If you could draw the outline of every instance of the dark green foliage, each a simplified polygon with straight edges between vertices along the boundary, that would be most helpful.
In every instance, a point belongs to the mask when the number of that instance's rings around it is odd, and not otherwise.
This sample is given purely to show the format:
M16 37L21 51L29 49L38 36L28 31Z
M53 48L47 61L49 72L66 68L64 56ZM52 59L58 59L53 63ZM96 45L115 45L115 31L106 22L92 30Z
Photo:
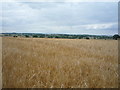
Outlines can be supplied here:
M39 36L37 35L33 35L34 38L37 38Z
M88 37L86 37L86 39L91 39Z
M45 36L43 35L39 35L39 38L45 38Z
M25 35L25 37L29 37L29 35Z
M48 38L54 38L54 36L48 36Z
M56 38L69 39L91 39L89 38L94 39L116 39L117 40L119 36L120 38L120 36L116 35L112 36L102 35L85 35L87 34L83 35L71 34L48 34L34 33L3 33L3 36L7 36L18 37L16 36L27 37L25 38L29 37L40 38Z
M19 37L15 35L14 35L13 37Z
M120 38L120 36L117 34L116 33L113 37L113 39L118 40L116 39Z
M55 36L55 38L61 38L59 36Z

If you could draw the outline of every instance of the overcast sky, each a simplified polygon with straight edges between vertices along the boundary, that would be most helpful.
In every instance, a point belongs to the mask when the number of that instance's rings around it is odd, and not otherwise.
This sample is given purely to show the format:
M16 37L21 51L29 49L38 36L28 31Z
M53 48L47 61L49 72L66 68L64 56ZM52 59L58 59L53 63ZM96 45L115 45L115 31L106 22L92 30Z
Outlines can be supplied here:
M107 35L112 35L118 33L118 3L116 2L56 2L58 3L50 2L31 2L27 3L23 2L4 2L2 5L2 9L3 13L1 14L0 14L2 18L1 18L3 22L3 25L0 25L1 26L3 26L3 32L18 32L31 33L56 33L79 34L88 34Z

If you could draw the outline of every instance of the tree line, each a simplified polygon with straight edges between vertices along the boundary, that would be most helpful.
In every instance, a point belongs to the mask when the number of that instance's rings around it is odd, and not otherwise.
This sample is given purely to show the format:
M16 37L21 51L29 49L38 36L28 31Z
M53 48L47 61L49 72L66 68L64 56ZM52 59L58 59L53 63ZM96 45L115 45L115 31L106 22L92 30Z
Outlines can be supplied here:
M30 37L35 38L61 38L65 39L63 38L68 39L115 39L116 40L120 38L120 36L118 34L112 35L114 36L100 35L79 35L65 34L44 34L30 33L3 33L2 36L6 36L17 37L21 37L32 38Z

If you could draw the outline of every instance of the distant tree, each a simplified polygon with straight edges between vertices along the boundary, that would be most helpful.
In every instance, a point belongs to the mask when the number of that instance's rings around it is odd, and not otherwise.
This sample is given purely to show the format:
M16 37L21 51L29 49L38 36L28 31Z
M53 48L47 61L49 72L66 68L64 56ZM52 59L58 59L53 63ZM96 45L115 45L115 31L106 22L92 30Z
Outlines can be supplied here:
M97 39L95 36L94 39Z
M53 36L48 36L48 38L53 38Z
M40 34L42 35L36 36L34 37L45 38L45 35L44 35Z
M59 38L59 36L55 36L55 38Z
M83 39L80 37L78 37L78 39Z
M86 39L91 39L88 37L86 37Z
M5 34L4 36L10 36L6 34Z
M117 34L116 33L113 37L113 39L118 40L116 39L120 38L120 36Z
M15 34L13 37L17 37Z
M29 35L25 35L25 37L29 37Z
M33 35L33 37L37 38L39 36L37 35Z

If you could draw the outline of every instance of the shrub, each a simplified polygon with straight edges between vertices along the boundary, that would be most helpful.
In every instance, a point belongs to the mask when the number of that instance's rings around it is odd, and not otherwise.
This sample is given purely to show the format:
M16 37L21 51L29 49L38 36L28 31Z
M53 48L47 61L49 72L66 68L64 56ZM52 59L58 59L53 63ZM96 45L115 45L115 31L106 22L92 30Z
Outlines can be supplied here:
M29 37L29 35L25 35L25 37Z
M17 37L15 34L13 37Z
M37 38L38 36L37 35L33 35L33 37Z
M88 37L86 37L86 39L91 39Z
M116 39L120 38L120 36L117 34L116 33L113 37L113 39L118 40Z

